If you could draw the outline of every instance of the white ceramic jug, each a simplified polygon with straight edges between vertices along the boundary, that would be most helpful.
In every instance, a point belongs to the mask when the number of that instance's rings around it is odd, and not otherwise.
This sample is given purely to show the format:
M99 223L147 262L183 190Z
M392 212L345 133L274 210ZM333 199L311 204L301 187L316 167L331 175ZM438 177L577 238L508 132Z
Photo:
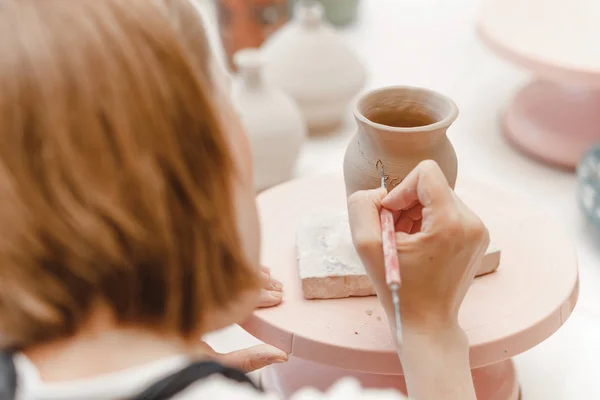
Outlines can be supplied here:
M363 65L357 56L345 43L330 24L323 19L323 7L319 2L301 1L296 6L294 18L269 38L263 46L266 60L265 71L265 78L285 91L295 99L305 118L310 132L315 132L331 130L338 126L347 113L350 102L364 86L366 73Z
M238 111L251 142L254 166L254 177L256 190L260 191L291 178L302 144L306 136L306 125L302 115L293 99L281 90L265 81L262 74L263 62L260 51L256 49L246 49L236 52L233 60L238 70L232 86L232 97L234 105Z

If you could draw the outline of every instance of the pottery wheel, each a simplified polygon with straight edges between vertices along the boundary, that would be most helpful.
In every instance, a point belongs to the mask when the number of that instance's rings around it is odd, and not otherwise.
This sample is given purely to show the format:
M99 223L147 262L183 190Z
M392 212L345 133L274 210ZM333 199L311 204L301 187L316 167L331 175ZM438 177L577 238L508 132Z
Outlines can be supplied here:
M595 142L600 141L600 117L597 111L600 103L600 52L596 51L597 40L600 36L600 2L593 0L573 0L569 2L554 0L484 0L478 22L478 32L484 43L498 55L533 72L542 82L533 82L518 93L504 117L504 134L511 144L528 155L548 163L571 169L575 167L583 155Z
M459 179L456 192L482 219L502 251L501 265L496 272L475 279L460 310L459 322L467 333L471 347L470 358L472 368L497 364L529 349L552 335L568 318L576 303L578 292L578 273L576 255L569 239L555 222L536 209L535 205L496 188ZM295 229L300 220L322 209L345 208L346 203L343 179L334 177L314 177L287 182L261 193L257 199L262 230L262 261L285 286L284 302L279 306L255 311L243 327L254 336L287 352L296 360L360 373L397 375L402 373L383 310L376 297L370 297L324 300L308 300L303 297L297 266L295 243ZM514 376L514 368L505 373ZM302 384L314 385L309 381Z

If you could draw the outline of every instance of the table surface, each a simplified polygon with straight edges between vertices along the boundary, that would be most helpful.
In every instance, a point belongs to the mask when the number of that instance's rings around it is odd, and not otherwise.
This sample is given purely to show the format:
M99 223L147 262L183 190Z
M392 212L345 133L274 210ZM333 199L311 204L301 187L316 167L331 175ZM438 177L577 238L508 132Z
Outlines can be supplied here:
M600 398L600 382L597 378L597 356L600 352L600 240L593 236L578 209L575 196L576 180L573 174L550 168L521 156L504 141L500 131L499 116L517 89L530 79L529 73L500 59L481 43L475 28L480 2L476 0L362 0L359 22L341 33L345 39L362 57L369 71L368 88L401 84L425 86L442 92L453 98L460 110L459 118L449 130L449 136L455 147L459 160L460 175L467 174L475 178L519 192L558 219L567 233L575 243L579 259L580 295L577 306L566 324L552 337L515 359L524 398L536 400L572 400ZM297 176L341 173L344 150L355 128L349 112L347 125L334 135L312 139L306 143L298 163ZM217 351L229 351L257 343L257 341L238 327L232 327L207 338ZM574 22L570 29L578 29L580 25Z
M597 47L600 36L600 3L596 0L482 0L478 18L478 29L482 39L499 55L550 79L586 85L600 86L600 51L590 51Z
M563 228L544 212L539 212L534 202L488 184L466 180L459 177L455 193L482 218L495 242L502 249L501 264L496 272L475 279L461 307L459 321L468 336L471 349L470 359L472 368L499 362L528 350L553 334L567 320L575 305L578 292L578 272L575 251ZM286 288L285 300L281 306L257 310L244 327L255 336L297 357L336 367L369 373L400 374L401 368L383 310L376 297L324 300L308 300L304 298L298 273L295 239L297 224L316 213L345 211L346 207L345 189L342 176L309 177L292 181L263 192L257 199L262 231L261 264L272 266L272 273L282 281Z

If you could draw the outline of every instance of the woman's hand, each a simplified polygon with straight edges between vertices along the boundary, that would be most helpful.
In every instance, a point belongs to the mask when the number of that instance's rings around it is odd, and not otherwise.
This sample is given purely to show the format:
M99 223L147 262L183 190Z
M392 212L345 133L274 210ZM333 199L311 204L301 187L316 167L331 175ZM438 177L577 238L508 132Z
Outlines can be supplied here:
M219 363L226 366L240 370L246 373L254 371L265 367L274 363L282 363L287 361L288 357L286 353L272 346L263 344L232 352L223 354L215 352L206 342L201 342L200 350L203 356L207 356Z
M271 307L277 305L282 302L283 294L283 284L272 276L269 268L265 267L261 267L260 272L261 294L260 292L259 308Z
M354 244L377 291L382 300L389 300L389 291L385 282L379 214L381 208L385 207L393 211L396 217L396 240L402 280L400 295L403 326L407 329L430 330L457 324L458 311L488 245L489 237L487 230L479 218L455 195L437 164L432 161L423 161L398 186L387 195L383 189L355 192L348 200L348 206ZM386 303L387 312L393 312Z
M424 161L417 166L401 183L388 194L382 189L357 192L348 198L348 207L354 245L373 283L393 329L395 322L390 292L385 280L379 213L382 207L392 210L396 218L396 241L403 285L399 290L404 342L399 344L399 352L410 398L418 399L472 400L476 398L470 371L468 338L457 322L459 309L489 242L489 235L481 220L454 194L437 164L432 161Z

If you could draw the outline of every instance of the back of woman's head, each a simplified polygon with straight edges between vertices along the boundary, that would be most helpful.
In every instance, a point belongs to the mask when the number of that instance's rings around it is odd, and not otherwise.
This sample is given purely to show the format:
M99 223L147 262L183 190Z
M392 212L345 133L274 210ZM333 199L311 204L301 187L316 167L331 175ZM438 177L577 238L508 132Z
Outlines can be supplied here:
M106 304L118 323L188 336L199 332L204 310L226 306L230 295L255 286L255 275L242 256L232 213L231 182L235 172L211 97L213 93L208 75L208 48L199 25L193 38L189 36L190 15L172 15L193 10L150 0L96 0L92 1L48 0L11 0L0 3L0 337L3 343L21 347L72 335L85 323L91 310L99 303Z

